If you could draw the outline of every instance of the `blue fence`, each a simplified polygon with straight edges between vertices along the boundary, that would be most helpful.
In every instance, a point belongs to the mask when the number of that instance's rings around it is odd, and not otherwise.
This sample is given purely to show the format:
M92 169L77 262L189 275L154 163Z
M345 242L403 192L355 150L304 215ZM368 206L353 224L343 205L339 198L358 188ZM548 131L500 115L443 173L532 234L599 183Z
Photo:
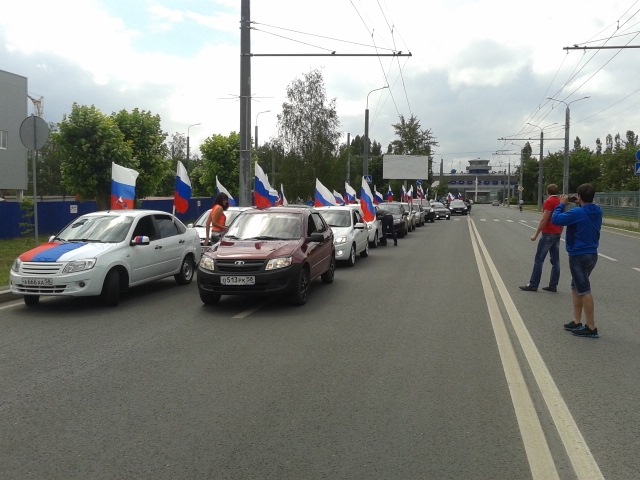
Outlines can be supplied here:
M73 220L81 215L92 212L97 211L96 201L58 200L60 201L41 201L37 202L38 222L38 234L43 235L48 235L56 233ZM19 202L15 201L1 201L0 206L0 239L8 239L24 236L25 228L19 224L27 222ZM203 212L211 208L214 198L207 197L205 198L192 198L189 202L189 208L185 214L175 215L186 224L194 220ZM146 199L141 201L141 208L158 210L171 213L173 209L173 197L164 199Z

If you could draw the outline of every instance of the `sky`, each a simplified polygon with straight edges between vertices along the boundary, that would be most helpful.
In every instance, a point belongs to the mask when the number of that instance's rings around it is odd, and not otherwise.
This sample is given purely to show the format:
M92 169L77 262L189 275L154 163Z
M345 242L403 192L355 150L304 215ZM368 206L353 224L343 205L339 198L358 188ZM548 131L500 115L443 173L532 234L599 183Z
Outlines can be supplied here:
M385 147L396 138L392 125L415 115L423 130L430 130L437 144L433 159L442 162L445 173L454 168L463 171L470 159L487 159L497 172L518 163L520 150L528 140L537 154L541 129L544 133L544 153L564 150L566 108L570 110L570 146L577 136L585 147L596 149L596 139L640 131L640 48L566 50L575 45L582 47L640 45L640 0L541 0L527 5L508 0L325 0L321 2L285 0L251 1L251 43L252 135L257 122L260 144L277 135L277 123L290 84L315 68L323 73L327 99L335 99L343 140L364 134L365 109L369 108L369 137ZM240 0L34 0L4 4L0 17L0 69L28 78L28 94L42 100L44 120L59 123L75 103L95 106L105 114L138 108L160 116L163 132L189 134L192 155L209 136L240 131ZM394 52L412 56L375 56ZM334 51L342 56L320 56Z

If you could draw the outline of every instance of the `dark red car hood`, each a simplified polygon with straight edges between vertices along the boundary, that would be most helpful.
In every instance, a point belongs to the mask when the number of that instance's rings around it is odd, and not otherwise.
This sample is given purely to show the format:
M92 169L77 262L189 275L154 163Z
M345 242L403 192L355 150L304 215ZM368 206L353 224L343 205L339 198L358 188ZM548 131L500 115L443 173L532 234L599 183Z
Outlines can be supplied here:
M283 256L292 255L302 242L301 238L294 240L267 240L237 241L231 241L223 240L219 245L216 250L209 253L218 259L232 258L255 259L275 258Z

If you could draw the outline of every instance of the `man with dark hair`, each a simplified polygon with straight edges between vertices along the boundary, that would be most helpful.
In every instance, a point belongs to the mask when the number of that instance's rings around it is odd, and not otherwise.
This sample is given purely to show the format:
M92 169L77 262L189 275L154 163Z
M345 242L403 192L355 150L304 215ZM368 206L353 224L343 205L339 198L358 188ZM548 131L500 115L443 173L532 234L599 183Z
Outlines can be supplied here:
M595 188L590 184L581 184L577 190L577 197L570 198L566 195L560 196L560 203L552 215L552 223L559 226L566 226L566 249L569 256L569 263L572 279L571 285L573 308L573 320L564 325L565 330L570 331L576 336L598 338L598 331L595 326L594 303L591 290L589 277L597 262L599 241L602 222L602 209L597 205L592 203L595 195ZM565 207L569 201L575 201L578 206L566 212ZM585 325L581 321L584 314Z
M380 241L380 245L385 246L387 245L387 236L388 234L392 236L394 242L394 246L397 246L397 235L395 230L394 223L393 215L388 211L381 208L376 208L376 215L377 219L381 220L383 235Z
M533 269L528 284L518 287L524 291L537 291L541 277L545 259L548 253L550 258L550 262L552 267L549 283L547 287L543 287L544 291L556 292L560 276L560 265L559 252L560 238L562 233L563 227L555 225L551 223L551 217L560 200L557 195L559 190L557 184L548 184L547 189L548 196L543 205L543 213L535 233L530 237L531 241L535 241L538 237L538 235L542 234L537 246Z

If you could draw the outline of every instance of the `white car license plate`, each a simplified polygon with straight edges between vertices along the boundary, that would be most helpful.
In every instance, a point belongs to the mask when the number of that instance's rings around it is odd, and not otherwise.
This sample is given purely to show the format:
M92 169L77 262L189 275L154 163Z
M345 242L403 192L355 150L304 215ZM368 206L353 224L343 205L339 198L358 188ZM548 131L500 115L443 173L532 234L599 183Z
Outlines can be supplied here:
M221 285L255 285L255 276L221 276Z
M53 285L53 279L51 278L23 278L22 282L24 285L33 286L49 286Z

